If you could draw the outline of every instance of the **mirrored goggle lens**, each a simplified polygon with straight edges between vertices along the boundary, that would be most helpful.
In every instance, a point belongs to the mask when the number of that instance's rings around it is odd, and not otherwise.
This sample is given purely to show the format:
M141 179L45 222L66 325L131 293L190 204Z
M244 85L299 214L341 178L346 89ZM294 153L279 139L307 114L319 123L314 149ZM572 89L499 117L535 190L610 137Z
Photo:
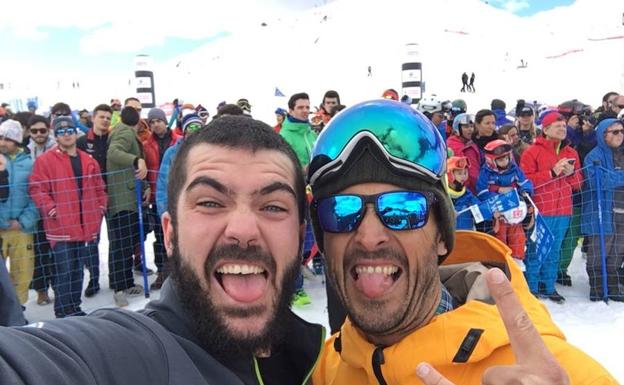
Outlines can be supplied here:
M324 159L325 165L339 158L349 143L359 134L367 132L373 135L383 146L386 153L402 162L427 171L438 179L444 173L446 158L446 146L437 130L429 120L423 115L418 113L409 106L401 103L388 101L374 101L361 103L352 107L333 118L329 125L319 136L313 151L312 158L318 157ZM311 170L311 180L319 170Z
M421 228L426 224L429 210L428 197L421 192L390 192L372 196L348 195L338 195L322 199L317 202L317 213L320 225L324 231L332 233L344 233L354 231L359 225L363 216L366 203L374 203L376 213L383 225L392 230L407 230Z
M76 130L77 129L69 127L71 128L62 128L58 129L55 131L55 135L58 136L71 135L76 133Z

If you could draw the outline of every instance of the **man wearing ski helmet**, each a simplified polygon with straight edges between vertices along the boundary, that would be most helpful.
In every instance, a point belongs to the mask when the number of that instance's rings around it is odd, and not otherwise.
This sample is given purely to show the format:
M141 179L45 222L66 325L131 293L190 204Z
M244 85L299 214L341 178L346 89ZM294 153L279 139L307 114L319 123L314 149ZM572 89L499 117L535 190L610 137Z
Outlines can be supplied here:
M358 104L337 115L320 135L313 151L308 176L314 197L311 207L311 216L318 245L326 257L328 275L347 311L348 318L338 333L328 340L313 377L313 384L416 384L447 384L436 370L453 381L463 384L501 383L510 377L539 379L545 383L568 384L568 374L574 383L588 383L608 375L600 365L567 343L541 303L528 292L520 271L512 261L509 251L502 243L484 234L473 232L454 232L454 212L445 185L446 147L435 127L421 114L401 103L377 100ZM453 280L463 275L458 270L468 266L473 269L474 285L460 294ZM510 279L500 269L489 270L480 262L486 260L502 268ZM459 286L465 288L463 277Z

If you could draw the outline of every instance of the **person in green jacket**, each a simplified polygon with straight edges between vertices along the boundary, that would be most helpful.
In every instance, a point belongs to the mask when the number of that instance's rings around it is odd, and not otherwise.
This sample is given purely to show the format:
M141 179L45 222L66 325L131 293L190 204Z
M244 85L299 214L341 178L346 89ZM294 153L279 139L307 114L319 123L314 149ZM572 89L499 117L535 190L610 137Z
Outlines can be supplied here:
M310 111L309 95L305 93L296 93L290 97L288 104L289 109L287 117L282 124L282 128L280 134L294 150L305 172L309 163L311 151L316 139L316 134L311 128L308 118Z
M107 189L109 196L109 204L108 219L110 243L109 264L109 276L110 286L114 291L114 298L116 306L128 306L127 295L140 295L143 291L143 286L134 284L133 271L133 260L134 246L140 242L138 225L139 221L135 188L135 177L145 181L147 171L142 144L137 137L136 127L140 118L138 111L129 105L121 110L121 121L109 136L108 140L107 161ZM149 187L142 195L149 197Z
M282 124L282 128L280 134L293 149L302 167L304 174L307 173L308 166L313 147L317 137L316 133L313 131L308 119L310 112L310 103L308 94L301 92L291 96L288 103L289 110L287 115ZM296 282L296 290L292 301L292 305L298 307L311 304L311 299L303 288L303 275L300 273ZM312 245L314 241L312 237L311 226L307 224L308 229L304 245ZM310 252L307 248L303 253Z

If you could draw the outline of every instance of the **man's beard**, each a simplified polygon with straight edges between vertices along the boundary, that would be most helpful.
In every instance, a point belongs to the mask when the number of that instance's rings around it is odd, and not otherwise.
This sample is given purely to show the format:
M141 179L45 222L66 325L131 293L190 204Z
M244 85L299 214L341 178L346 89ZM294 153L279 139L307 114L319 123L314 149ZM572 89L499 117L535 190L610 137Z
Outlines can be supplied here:
M345 267L353 265L352 261L357 259L372 260L382 258L391 260L402 269L402 279L407 280L407 290L404 297L400 299L401 304L391 311L385 309L383 302L369 301L366 309L356 307L349 298L346 289L350 271L344 269L342 278L335 275L334 271L330 271L330 277L337 290L338 295L353 325L370 335L385 336L422 326L427 320L433 307L437 306L437 302L440 285L439 274L437 270L437 259L425 255L416 261L417 268L410 270L407 256L400 251L389 248L370 252L355 249L345 254L343 263ZM431 249L431 255L435 255L435 250Z
M174 235L172 257L172 277L177 289L177 294L183 307L189 314L194 327L194 332L202 347L218 358L228 359L230 357L245 356L259 352L269 351L279 346L287 333L288 324L283 321L288 319L291 299L295 289L295 283L300 267L300 257L293 258L293 262L285 266L284 275L279 286L276 281L276 266L274 258L269 254L256 247L242 249L238 245L220 246L214 248L207 257L203 272L196 272L185 262L180 254L176 236ZM265 326L261 332L255 335L247 335L239 333L232 333L228 328L225 317L230 316L239 317L251 316L263 310L251 307L247 309L223 311L214 305L209 294L200 283L202 278L210 287L211 277L215 265L221 260L226 258L241 261L264 261L274 280L268 284L275 285L276 295L272 302L274 311L267 321Z

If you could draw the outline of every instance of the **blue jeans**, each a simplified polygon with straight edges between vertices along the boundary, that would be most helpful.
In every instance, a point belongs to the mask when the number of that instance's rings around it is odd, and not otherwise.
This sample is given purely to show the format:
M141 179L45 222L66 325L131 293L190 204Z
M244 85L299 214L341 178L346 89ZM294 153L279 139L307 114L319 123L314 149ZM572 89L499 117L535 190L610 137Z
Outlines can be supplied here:
M60 318L81 313L81 295L83 283L83 266L92 262L98 251L97 242L94 241L90 242L57 242L52 249L54 262L55 272L53 280L53 287L55 294L54 309L56 318Z
M555 237L551 248L547 255L543 255L541 261L535 253L535 246L532 242L528 243L528 248L526 257L524 262L526 267L525 275L530 291L535 294L542 294L551 295L555 291L554 287L558 272L561 252L561 246L570 222L570 216L543 216L546 225ZM540 291L540 285L544 286Z

